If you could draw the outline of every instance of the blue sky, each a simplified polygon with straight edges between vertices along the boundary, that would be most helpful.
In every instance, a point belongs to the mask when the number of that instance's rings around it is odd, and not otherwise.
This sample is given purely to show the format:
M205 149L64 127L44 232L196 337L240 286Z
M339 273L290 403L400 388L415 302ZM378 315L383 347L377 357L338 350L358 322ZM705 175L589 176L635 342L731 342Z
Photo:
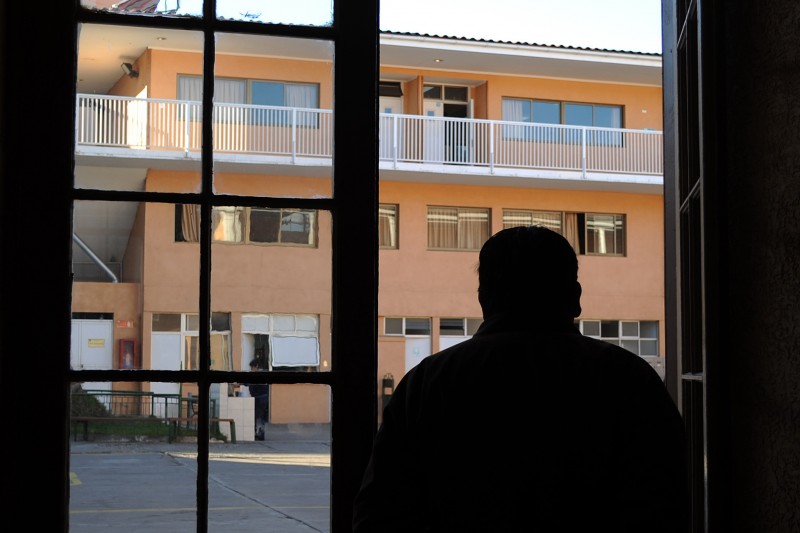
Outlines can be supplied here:
M661 23L660 18L661 0L381 0L381 29L386 30L540 44L661 53ZM330 22L332 0L218 0L218 14L233 18L252 17L259 20L292 23L323 25ZM182 11L200 13L201 0L181 0Z

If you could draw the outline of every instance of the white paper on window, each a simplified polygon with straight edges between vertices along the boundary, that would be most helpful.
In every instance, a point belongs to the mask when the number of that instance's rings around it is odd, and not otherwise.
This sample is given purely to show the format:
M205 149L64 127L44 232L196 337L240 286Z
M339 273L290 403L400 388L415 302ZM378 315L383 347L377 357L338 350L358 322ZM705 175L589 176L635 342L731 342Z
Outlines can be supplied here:
M318 339L314 337L270 336L271 346L270 354L272 359L272 366L300 367L301 366L318 366L320 360Z

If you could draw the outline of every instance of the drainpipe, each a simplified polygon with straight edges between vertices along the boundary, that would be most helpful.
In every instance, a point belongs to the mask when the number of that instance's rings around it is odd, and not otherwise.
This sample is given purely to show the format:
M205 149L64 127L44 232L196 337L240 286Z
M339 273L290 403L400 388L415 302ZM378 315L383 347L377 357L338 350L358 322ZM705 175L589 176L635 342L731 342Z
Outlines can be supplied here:
M77 236L77 234L73 233L73 240L90 258L94 262L106 273L113 283L118 283L118 279L116 276L106 265L90 248L84 241Z

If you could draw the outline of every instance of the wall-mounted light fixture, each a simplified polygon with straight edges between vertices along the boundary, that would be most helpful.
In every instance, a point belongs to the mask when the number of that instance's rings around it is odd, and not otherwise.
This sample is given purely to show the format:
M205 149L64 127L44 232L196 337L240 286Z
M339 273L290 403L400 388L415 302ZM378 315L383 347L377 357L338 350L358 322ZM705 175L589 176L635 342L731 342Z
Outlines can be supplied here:
M126 75L132 78L136 78L139 76L139 72L133 69L133 65L130 63L125 62L121 64L121 68Z

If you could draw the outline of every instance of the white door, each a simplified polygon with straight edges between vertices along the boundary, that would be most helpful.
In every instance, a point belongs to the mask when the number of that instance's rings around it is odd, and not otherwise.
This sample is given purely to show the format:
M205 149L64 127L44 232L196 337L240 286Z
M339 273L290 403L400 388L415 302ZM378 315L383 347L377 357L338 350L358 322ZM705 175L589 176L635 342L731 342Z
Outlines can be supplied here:
M471 336L458 336L444 335L439 337L439 351L443 350L450 347L460 343L471 338Z
M396 117L380 116L380 145L379 157L384 160L403 159L404 150L402 144L403 135L401 133L403 126L402 119ZM393 97L383 96L379 98L379 113L385 115L402 114L402 97Z
M443 163L445 154L445 120L429 120L425 119L423 128L424 146L423 157L425 162L432 163ZM423 112L425 117L443 117L444 113L444 105L441 101L427 100L424 101Z
M151 337L151 368L155 370L181 370L181 333L153 333ZM178 403L172 401L168 402L160 401L154 403L154 415L158 417L178 417ZM150 391L157 394L180 394L180 383L162 382L154 382L150 384Z
M71 369L79 370L108 370L113 368L113 320L72 319L72 326L70 360ZM111 390L111 382L86 382L82 384L83 390Z
M405 354L406 372L413 368L415 366L423 359L432 353L431 350L431 337L405 337Z

